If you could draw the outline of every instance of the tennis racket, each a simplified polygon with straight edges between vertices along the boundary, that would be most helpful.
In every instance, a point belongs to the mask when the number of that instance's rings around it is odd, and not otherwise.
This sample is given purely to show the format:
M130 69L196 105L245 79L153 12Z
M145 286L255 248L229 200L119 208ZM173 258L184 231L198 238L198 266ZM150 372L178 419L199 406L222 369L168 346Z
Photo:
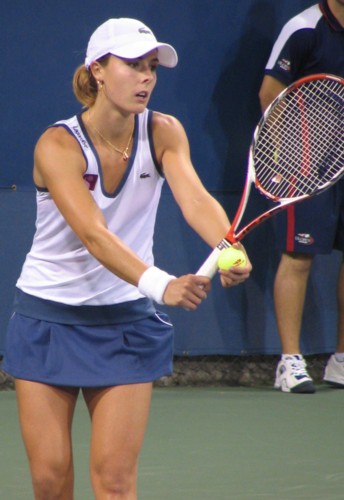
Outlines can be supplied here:
M254 131L253 138L250 146L245 186L239 206L228 233L207 258L196 274L212 278L218 269L217 262L219 254L222 250L243 239L252 229L290 205L319 194L339 180L344 172L344 79L332 75L318 74L300 79L281 92L266 110ZM252 185L262 194L277 205L262 213L239 230L239 226L247 205Z

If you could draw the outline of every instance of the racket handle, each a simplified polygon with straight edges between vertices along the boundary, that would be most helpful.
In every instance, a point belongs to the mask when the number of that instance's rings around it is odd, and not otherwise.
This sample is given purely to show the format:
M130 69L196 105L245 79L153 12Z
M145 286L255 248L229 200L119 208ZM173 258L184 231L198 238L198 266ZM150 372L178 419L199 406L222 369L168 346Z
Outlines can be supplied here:
M226 240L222 240L218 246L213 250L196 273L196 275L205 276L209 277L210 279L214 277L218 270L218 258L221 252L224 248L228 248L232 245Z

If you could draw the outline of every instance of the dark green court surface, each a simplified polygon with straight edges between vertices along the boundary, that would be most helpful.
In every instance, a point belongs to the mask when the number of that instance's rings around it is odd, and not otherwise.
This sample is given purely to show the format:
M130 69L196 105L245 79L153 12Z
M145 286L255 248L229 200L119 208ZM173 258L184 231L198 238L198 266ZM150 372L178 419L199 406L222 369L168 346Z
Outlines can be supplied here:
M344 391L321 386L315 395L292 395L276 392L271 389L223 388L156 388L154 392L150 422L141 456L139 474L139 500L304 500L339 500L344 498L344 469L343 460L344 440L343 423ZM6 500L32 500L31 486L26 459L18 427L14 392L0 392L0 498ZM93 500L88 477L88 451L89 419L83 402L80 398L75 416L74 439L76 477L75 500Z

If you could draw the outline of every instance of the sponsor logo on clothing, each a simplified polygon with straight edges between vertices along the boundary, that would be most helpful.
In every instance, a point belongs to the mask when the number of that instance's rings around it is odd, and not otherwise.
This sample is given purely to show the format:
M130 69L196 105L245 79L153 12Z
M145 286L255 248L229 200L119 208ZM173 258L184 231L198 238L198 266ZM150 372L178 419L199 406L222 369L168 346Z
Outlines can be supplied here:
M98 177L98 175L94 174L85 174L83 177L85 182L87 186L90 191L94 191L95 187Z
M282 59L278 61L278 65L283 71L290 72L290 70L291 64L289 60L282 58L284 59Z
M311 245L314 243L314 239L311 234L305 233L299 233L295 236L295 240L300 244L305 245Z
M72 128L74 133L78 138L84 148L84 149L88 149L89 147L87 142L81 134L79 129L78 126L73 126Z
M144 172L140 174L140 178L144 179L145 178L149 178L150 176L150 174L145 172Z
M152 33L147 29L143 27L138 29L139 33L150 34Z

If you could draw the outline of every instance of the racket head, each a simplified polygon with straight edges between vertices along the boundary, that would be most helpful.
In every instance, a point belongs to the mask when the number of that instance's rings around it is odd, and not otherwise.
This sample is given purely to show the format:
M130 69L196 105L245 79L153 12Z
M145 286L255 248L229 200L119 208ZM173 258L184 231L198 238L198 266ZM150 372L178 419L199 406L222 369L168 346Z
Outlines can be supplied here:
M340 179L344 173L344 80L338 76L325 74L317 74L300 79L284 90L269 106L262 117L255 130L250 148L245 186L238 209L227 235L210 254L196 274L213 277L217 270L217 261L221 250L242 239L255 227L289 205L321 193ZM274 201L276 205L258 216L239 230L238 229L246 207L252 184L267 198Z
M284 90L269 106L256 127L250 149L249 166L256 188L264 195L274 201L289 200L297 201L315 195L334 184L343 173L344 167L344 79L334 75L318 74L300 79Z

